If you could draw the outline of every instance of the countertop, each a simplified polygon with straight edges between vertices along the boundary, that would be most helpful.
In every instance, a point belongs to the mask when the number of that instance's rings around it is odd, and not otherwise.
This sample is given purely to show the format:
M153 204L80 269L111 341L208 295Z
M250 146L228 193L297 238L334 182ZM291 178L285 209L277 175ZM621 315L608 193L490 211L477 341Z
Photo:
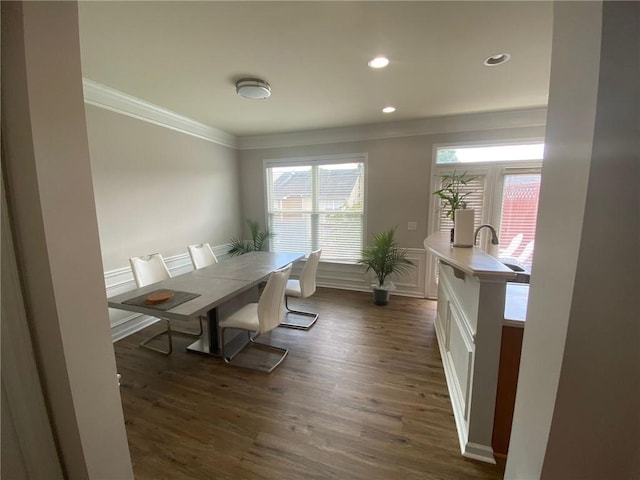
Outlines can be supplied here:
M435 233L426 238L424 242L425 248L437 257L443 262L448 264L462 272L478 277L481 279L500 280L508 281L516 279L516 273L507 267L495 258L477 247L464 248L451 246L449 234Z

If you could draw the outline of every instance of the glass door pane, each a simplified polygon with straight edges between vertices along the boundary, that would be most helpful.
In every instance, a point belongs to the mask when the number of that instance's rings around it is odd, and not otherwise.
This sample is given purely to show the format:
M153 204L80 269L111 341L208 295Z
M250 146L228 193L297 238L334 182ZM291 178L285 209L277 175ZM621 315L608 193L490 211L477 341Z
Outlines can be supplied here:
M502 200L500 230L499 234L500 244L499 257L513 259L530 269L532 264L540 186L541 175L537 173L528 173L524 174L505 174Z

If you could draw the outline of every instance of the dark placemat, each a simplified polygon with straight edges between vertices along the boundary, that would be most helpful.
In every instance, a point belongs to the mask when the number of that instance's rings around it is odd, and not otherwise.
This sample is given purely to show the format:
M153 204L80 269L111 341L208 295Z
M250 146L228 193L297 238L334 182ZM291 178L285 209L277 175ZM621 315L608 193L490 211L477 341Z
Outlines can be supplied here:
M200 296L200 294L178 291L173 291L174 295L171 299L163 303L150 305L150 304L145 303L146 298L150 295L157 292L172 291L168 289L161 289L121 302L124 304L142 306L161 311L167 311L181 304Z

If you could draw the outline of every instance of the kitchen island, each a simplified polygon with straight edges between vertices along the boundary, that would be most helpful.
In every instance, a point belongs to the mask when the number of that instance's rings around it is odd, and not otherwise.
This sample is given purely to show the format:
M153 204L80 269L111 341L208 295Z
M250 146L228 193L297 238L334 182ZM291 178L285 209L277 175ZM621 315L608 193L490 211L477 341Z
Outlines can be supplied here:
M424 247L439 260L438 302L435 328L446 377L462 454L467 457L495 464L494 451L492 445L499 365L507 283L516 279L516 273L477 247L465 248L451 247L449 235L437 233L426 237Z

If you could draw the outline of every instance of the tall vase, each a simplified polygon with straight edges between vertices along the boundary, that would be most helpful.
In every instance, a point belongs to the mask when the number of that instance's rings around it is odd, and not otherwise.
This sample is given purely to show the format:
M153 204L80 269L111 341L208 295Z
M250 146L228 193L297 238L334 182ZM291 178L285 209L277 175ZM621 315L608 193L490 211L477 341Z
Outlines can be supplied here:
M453 247L473 247L474 227L474 209L464 209L457 209L454 224L454 229L455 233L453 239Z

